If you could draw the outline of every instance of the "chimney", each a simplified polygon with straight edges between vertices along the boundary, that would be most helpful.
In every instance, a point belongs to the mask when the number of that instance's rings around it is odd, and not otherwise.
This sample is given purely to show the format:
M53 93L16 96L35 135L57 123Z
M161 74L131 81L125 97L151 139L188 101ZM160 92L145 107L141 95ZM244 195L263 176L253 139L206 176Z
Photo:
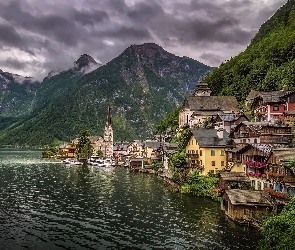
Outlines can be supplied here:
M223 128L219 128L217 131L217 135L219 139L223 139Z

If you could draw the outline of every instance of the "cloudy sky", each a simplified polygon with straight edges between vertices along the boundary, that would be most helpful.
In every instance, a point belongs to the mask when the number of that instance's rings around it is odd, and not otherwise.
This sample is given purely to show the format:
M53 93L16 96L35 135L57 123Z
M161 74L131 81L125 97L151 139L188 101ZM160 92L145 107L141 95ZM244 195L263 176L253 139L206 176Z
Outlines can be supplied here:
M0 0L0 70L27 76L33 76L40 80L52 70L64 70L72 67L81 54L89 54L97 61L105 63L118 55L126 48L133 44L140 44L148 42L157 43L166 50L179 56L187 56L211 66L215 66L244 50L259 29L260 25L272 16L288 0L44 0Z

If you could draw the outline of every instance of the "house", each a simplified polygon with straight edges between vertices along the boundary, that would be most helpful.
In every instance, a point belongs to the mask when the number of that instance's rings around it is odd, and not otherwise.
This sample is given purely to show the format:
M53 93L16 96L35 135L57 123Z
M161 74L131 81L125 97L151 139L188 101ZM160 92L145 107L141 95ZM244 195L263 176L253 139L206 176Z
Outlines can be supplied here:
M147 140L144 142L145 146L145 152L146 158L148 158L149 163L152 163L152 161L162 161L163 147L163 143L158 141L152 140Z
M64 144L59 147L62 152L62 156L66 158L72 158L76 157L76 144L73 142L71 143Z
M222 134L220 132L218 135L218 131L214 129L195 129L191 131L191 132L185 146L186 148L186 154L188 166L191 168L198 168L201 175L206 175L209 173L217 173L225 169L226 165L226 156L225 151L228 149L234 147L230 140L228 140L228 134L225 130Z
M122 141L120 142L115 142L113 145L113 153L114 157L117 161L121 161L125 160L126 157L128 153L127 152L127 148L129 144L130 143L126 141Z
M282 121L284 120L284 112L291 111L295 111L295 91L289 91L282 89L284 90L278 91L262 92L251 90L246 100L248 102L251 109L254 110L255 120L258 121L269 121L273 120Z
M134 140L133 142L129 143L129 145L127 147L127 155L132 158L141 157L146 157L147 152L146 152L145 148L145 144L144 141L140 140Z
M247 121L248 121L248 119L245 115L244 113L234 113L230 112L232 113L218 113L215 119L215 129L217 129L217 130L221 128L225 130L229 133L238 125L242 122Z
M293 159L295 158L295 148L276 148L272 150L272 153L267 162L267 178L268 178L270 182L270 186L276 191L291 195L291 196L295 194L295 169L291 169L284 166L284 163L288 162Z
M263 190L266 188L270 187L270 184L267 178L266 165L267 162L272 152L272 146L268 144L247 144L243 149L241 153L242 153L242 163L244 167L244 169L246 173L249 177L251 182L251 186L256 190Z
M243 224L255 226L260 226L264 218L273 214L274 214L273 208L273 204L266 198L263 191L244 190L236 189L225 190L222 196L221 208L229 218L238 223Z
M291 144L293 136L291 131L291 127L289 126L267 122L252 122L244 121L237 125L234 129L230 134L230 138L234 139L235 144L257 143L268 144L277 144L281 145L285 144Z
M181 127L185 124L188 124L192 128L201 124L205 121L209 119L213 119L217 114L224 113L238 112L238 102L234 96L211 96L211 91L206 82L201 82L197 87L195 93L191 96L186 97L184 101L181 109L179 115L179 127Z
M219 187L222 189L220 190L236 189L234 188L243 189L249 189L250 185L251 185L249 177L244 173L246 172L223 172L219 173Z

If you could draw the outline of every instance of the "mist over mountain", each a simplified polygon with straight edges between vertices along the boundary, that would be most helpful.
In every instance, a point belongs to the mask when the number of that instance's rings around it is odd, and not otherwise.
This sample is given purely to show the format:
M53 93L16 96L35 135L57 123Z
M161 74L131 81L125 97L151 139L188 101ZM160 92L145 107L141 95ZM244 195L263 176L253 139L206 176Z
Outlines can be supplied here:
M190 58L176 56L166 51L161 47L155 44L143 44L141 45L133 45L124 50L120 55L104 65L100 65L90 56L84 54L74 63L74 67L66 71L51 73L39 85L35 92L35 97L32 110L25 117L15 118L6 126L2 126L0 133L0 144L5 145L17 145L38 146L47 145L61 141L68 141L75 138L80 129L89 129L91 133L97 135L102 134L108 105L112 110L112 117L115 140L131 140L150 136L155 125L160 122L166 114L180 105L186 95L192 94L201 78L212 68Z

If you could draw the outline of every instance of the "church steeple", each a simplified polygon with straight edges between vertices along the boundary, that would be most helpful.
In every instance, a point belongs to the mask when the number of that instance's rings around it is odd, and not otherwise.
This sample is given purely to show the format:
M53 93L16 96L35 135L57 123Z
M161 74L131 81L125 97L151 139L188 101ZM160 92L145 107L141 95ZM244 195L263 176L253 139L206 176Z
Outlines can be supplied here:
M203 81L201 81L197 86L197 87L193 95L196 96L210 96L212 91L210 89L208 86L208 84Z
M108 111L106 119L106 122L104 132L105 151L105 157L110 158L114 157L113 156L113 132L111 118L111 109L112 108L108 107Z
M108 107L108 111L106 121L106 126L112 126L111 117L111 113L110 115L111 109L112 108Z

